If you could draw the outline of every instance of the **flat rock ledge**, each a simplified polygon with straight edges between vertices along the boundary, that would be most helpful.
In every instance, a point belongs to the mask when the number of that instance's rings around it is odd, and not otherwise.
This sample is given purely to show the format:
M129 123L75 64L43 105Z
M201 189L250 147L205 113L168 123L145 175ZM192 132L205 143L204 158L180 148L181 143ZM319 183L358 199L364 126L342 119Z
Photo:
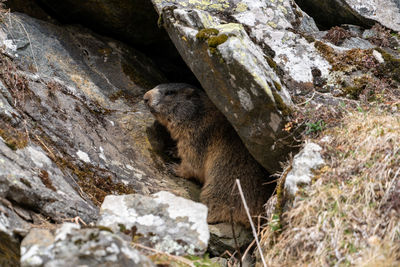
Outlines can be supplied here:
M54 233L50 230L33 228L23 241L21 247L21 266L25 267L38 266L137 266L150 267L154 265L148 258L142 255L136 250L130 247L129 244L118 236L104 229L94 228L89 228L81 229L79 225L70 223L65 223L58 229Z
M135 242L155 249L164 252L177 255L201 255L205 253L210 235L207 223L207 206L176 196L168 192L162 191L150 196L135 194L119 196L107 196L101 206L100 215L97 225L110 228L116 233L120 233L125 238L130 238Z

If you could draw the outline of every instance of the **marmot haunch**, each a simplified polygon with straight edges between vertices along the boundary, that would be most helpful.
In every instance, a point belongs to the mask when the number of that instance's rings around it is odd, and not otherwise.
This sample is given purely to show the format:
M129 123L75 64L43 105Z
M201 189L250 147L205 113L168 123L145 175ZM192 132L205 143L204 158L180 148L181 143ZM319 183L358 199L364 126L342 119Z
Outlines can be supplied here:
M200 197L201 202L208 206L208 223L230 222L230 208L233 207L233 221L249 225L248 219L237 189L232 192L236 179L240 180L251 215L256 215L262 212L262 208L274 190L274 185L264 185L269 179L269 174L249 153L233 128L221 112L217 109L204 92L190 85L181 83L177 84L161 84L144 94L144 101L157 120L168 129L172 137L177 143L178 154L182 161L175 171L178 176L185 178L197 178L203 185Z

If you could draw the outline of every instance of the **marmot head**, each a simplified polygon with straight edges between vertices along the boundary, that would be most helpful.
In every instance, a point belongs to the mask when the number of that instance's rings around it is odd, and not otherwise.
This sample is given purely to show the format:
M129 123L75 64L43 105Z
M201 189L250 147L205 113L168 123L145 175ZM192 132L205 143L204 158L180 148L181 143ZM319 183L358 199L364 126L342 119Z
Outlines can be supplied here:
M162 84L157 86L146 93L143 98L145 103L149 108L151 112L159 122L168 128L176 126L183 123L192 121L200 116L203 110L203 106L201 96L204 93L200 90L190 85L182 83L171 83L169 84Z

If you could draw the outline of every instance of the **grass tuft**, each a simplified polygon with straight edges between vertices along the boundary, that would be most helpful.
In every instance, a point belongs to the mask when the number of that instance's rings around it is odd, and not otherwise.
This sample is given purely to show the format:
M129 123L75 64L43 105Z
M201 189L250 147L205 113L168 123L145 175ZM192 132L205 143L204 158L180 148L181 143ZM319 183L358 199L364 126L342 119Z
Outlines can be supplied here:
M305 190L300 190L293 202L293 207L282 215L282 228L279 236L275 235L273 229L267 226L263 229L261 241L268 266L324 266L328 265L385 266L400 266L400 200L399 196L400 190L399 176L400 172L400 117L396 114L372 108L369 112L352 112L343 118L341 125L324 130L317 141L323 148L323 155L327 164L324 172L317 176L313 184ZM319 141L325 136L325 142Z

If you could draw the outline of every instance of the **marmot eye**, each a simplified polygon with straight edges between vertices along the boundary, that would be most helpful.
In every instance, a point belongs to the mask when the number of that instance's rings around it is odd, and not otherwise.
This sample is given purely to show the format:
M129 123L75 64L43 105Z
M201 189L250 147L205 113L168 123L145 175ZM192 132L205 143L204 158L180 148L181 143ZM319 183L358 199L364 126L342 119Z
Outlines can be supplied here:
M165 92L166 97L167 96L170 95L174 95L176 92L172 90L169 90Z

